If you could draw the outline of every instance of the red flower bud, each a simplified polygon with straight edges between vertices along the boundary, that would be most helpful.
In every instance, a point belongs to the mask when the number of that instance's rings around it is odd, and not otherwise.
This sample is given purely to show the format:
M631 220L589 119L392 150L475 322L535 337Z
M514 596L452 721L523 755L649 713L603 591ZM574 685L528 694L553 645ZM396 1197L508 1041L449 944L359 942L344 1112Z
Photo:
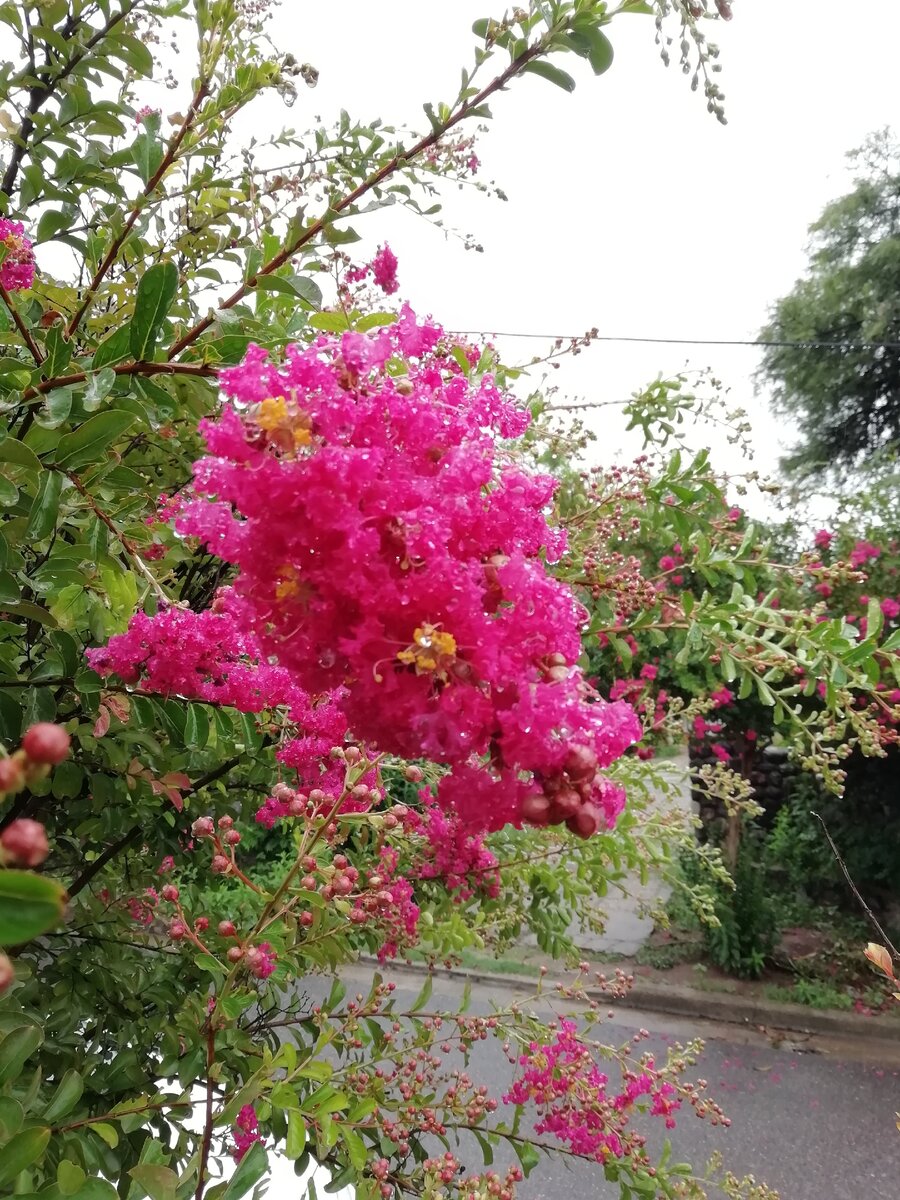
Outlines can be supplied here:
M0 835L0 843L8 860L18 865L34 868L45 860L49 852L49 846L43 824L27 818L19 818L8 825Z
M187 935L187 928L183 921L176 919L171 922L169 926L169 935L174 940L181 940Z
M230 937L235 935L236 931L234 923L230 920L221 920L218 925L218 933L224 937Z
M68 756L71 742L69 734L59 725L48 722L39 722L28 729L22 739L22 748L31 762L46 765L57 765Z
M212 873L221 874L228 873L231 867L230 859L223 855L216 855L212 858L211 867Z
M15 978L15 974L12 962L6 954L0 952L0 993L5 992Z
M231 846L236 845L241 841L241 835L237 830L229 829L224 835L223 839L226 844Z
M406 780L412 783L419 783L423 781L424 777L424 773L422 769L415 765L408 765L404 771L404 776Z
M212 819L207 816L196 818L192 824L191 829L194 836L200 838L208 837L212 835L214 830L214 825Z
M25 776L21 760L15 757L0 758L0 793L18 792L25 785Z
M179 890L175 885L167 884L161 889L162 898L167 901L172 902L176 901L179 896Z
M243 949L239 946L231 946L227 952L227 957L230 962L235 963L240 962L244 955Z
M222 830L227 830L232 828L234 821L232 817L228 815L224 815L218 819L218 827Z
M299 921L302 926L307 927L312 926L314 919L313 913L307 910L300 913L299 917Z
M200 916L194 921L194 928L196 932L201 933L206 931L209 926L209 918Z

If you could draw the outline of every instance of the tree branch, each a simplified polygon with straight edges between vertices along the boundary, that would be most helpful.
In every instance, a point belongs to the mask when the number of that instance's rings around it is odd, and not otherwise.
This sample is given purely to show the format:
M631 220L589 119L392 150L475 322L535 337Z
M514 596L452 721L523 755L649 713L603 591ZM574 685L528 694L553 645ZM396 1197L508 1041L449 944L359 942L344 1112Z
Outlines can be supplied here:
M204 1127L198 1171L198 1182L194 1200L203 1200L206 1178L206 1174L212 1138L213 1126L213 1109L214 1087L212 1075L212 1070L215 1059L215 1033L211 1020L207 1029L206 1095Z
M826 838L837 862L852 892L868 918L882 939L897 961L900 961L900 953L892 943L856 886L842 857L822 817L816 812L809 813L821 824Z
M437 144L446 133L480 107L496 92L503 88L533 60L545 52L545 39L541 38L513 60L506 69L476 95L462 104L458 111L442 125L407 149L401 148L386 164L329 208L328 212L310 225L291 243L285 247L239 287L232 295L218 305L218 311L230 309L258 285L260 279L272 273L287 262L326 228L327 224L392 175L405 163L415 159ZM174 359L197 340L214 322L216 314L210 314L190 329L168 349L167 359Z
M57 84L67 77L111 31L114 27L131 14L140 0L126 0L119 12L110 17L107 21L85 44L82 50L76 52L54 78L49 77L51 63L47 63L39 78L40 83L30 88L28 108L16 138L13 150L0 184L0 192L11 198L21 164L28 150L29 140L35 128L34 117L53 94ZM67 21L70 39L74 32Z
M205 378L217 376L218 370L215 366L203 364L185 364L162 362L131 362L110 367L116 375L135 375L149 377L160 374L174 375L179 374ZM22 398L23 404L56 388L84 383L88 376L88 372L83 371L42 381L24 392Z
M39 367L43 361L43 356L31 333L14 303L10 294L4 285L0 281L0 297L8 310L25 344Z
M71 338L91 304L99 287L127 239L145 204L177 157L177 153L196 119L201 105L209 93L208 80L203 78L199 83L184 120L177 132L172 138L159 166L147 182L134 204L122 229L114 239L89 284L83 300L70 321L65 335Z

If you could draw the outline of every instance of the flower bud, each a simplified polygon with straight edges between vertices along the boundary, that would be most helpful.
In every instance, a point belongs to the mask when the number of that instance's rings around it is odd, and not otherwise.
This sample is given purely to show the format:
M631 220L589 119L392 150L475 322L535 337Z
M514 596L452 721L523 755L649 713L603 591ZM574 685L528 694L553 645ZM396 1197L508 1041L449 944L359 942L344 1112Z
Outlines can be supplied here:
M235 935L236 931L234 923L230 920L221 920L218 925L218 933L224 937L230 937Z
M169 928L169 936L174 940L181 940L187 935L187 928L184 922L179 919L171 921Z
M191 829L193 835L198 838L202 838L212 836L214 829L214 825L212 819L207 816L197 818L192 824Z
M230 859L223 855L216 855L212 858L211 867L212 872L218 874L224 874L228 873L231 867Z
M313 924L314 918L312 911L305 910L299 914L299 922L302 926L307 928Z
M227 952L227 959L232 963L238 963L244 956L244 950L239 946L230 946Z
M218 819L218 826L220 830L228 830L232 828L234 823L233 817L229 815L224 815Z
M162 887L161 893L164 900L171 902L177 901L179 897L179 890L176 886L169 884Z
M232 846L239 844L241 840L241 835L237 830L229 829L225 832L223 840L227 845Z
M8 861L21 866L35 867L45 860L49 852L49 846L43 825L39 822L26 818L19 818L8 825L0 835L0 844Z
M0 793L18 792L25 785L25 775L21 760L14 756L0 759Z
M348 865L348 859L342 854L336 854L333 859L333 865L338 870L344 870Z
M196 932L201 933L206 931L209 926L209 918L201 916L196 919L194 923L194 928Z
M404 776L407 781L413 783L419 783L423 781L424 775L422 768L416 765L408 765L404 770Z
M71 743L70 735L59 725L48 722L39 722L28 729L22 739L22 748L29 760L33 763L47 765L56 765L62 762L68 755Z

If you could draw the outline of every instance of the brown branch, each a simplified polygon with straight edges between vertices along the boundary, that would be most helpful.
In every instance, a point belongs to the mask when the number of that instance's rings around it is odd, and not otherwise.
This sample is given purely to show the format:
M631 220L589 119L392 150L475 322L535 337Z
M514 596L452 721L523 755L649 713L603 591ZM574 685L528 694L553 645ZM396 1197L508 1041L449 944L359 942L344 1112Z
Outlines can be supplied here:
M147 182L134 204L122 229L113 241L90 282L83 300L70 321L65 335L71 338L92 302L101 283L115 260L149 198L173 163L184 140L196 120L201 105L209 93L208 80L204 78L200 81L183 122L171 140L159 166Z
M215 377L219 371L216 367L204 364L183 364L164 362L150 362L143 361L115 365L109 368L117 375L136 375L149 377L160 374L171 375L181 374L204 378ZM88 378L89 371L82 371L41 381L40 383L27 389L23 394L22 404L57 388L82 383Z
M214 1089L212 1071L215 1059L215 1032L211 1021L207 1029L206 1093L204 1126L198 1173L198 1182L194 1200L202 1200L205 1187L207 1167L212 1139L213 1125L213 1103Z
M73 898L115 857L124 849L140 840L143 830L141 825L135 825L117 841L109 846L91 863L84 869L67 890L69 897ZM240 762L243 755L236 755L202 777L184 793L184 797L191 796L221 778L233 769Z
M5 286L0 281L0 297L8 310L21 336L37 365L41 365L43 361L43 356L29 329L25 326L24 321Z
M54 93L56 86L72 72L111 31L137 7L138 0L124 3L121 11L113 15L85 44L82 50L75 53L55 77L49 79L50 63L46 64L39 83L30 88L28 110L16 137L15 145L0 186L0 193L11 196L21 164L28 149L28 142L35 128L34 117ZM75 32L69 26L69 38Z
M402 164L417 158L426 151L436 145L447 132L481 106L496 92L503 88L533 60L545 52L545 39L540 39L511 62L507 68L475 96L462 104L459 110L442 125L407 149L400 149L386 164L329 208L328 212L310 225L289 245L285 247L239 287L232 295L218 305L217 311L230 309L256 287L261 278L269 275L287 262L326 228L327 224L396 172ZM179 338L168 350L167 357L171 361L197 340L215 321L215 313L204 318Z
M892 943L856 886L842 857L822 817L817 813L811 811L810 815L819 821L836 860L853 894L868 918L896 960L900 962L900 953Z

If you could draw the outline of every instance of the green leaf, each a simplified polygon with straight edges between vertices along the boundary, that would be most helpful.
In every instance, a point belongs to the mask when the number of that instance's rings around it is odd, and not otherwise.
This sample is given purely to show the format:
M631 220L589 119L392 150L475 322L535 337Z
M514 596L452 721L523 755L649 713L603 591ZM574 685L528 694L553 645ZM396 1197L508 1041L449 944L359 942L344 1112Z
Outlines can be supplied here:
M94 371L99 371L104 367L114 365L128 358L130 353L131 329L130 322L120 326L99 345L93 356L92 364Z
M540 1164L540 1154L533 1144L524 1140L523 1142L516 1142L514 1146L525 1177L527 1178L533 1168Z
M109 393L114 385L117 377L111 367L105 367L98 371L89 375L82 398L82 404L85 410L91 412L96 410Z
M24 1117L23 1105L13 1097L3 1096L0 1099L0 1140L6 1141L21 1128Z
M118 1194L112 1184L103 1179L97 1178L86 1179L86 1181L73 1196L71 1200L119 1200Z
M345 1128L343 1132L343 1141L352 1165L356 1171L362 1171L366 1164L368 1156L366 1146L359 1134L353 1129Z
M50 1137L50 1128L43 1126L36 1126L21 1131L0 1149L0 1186L5 1187L12 1183L18 1175L43 1154Z
M71 211L45 210L38 224L37 229L36 243L40 243L51 239L58 233L68 228L72 224L73 215Z
M52 1125L58 1123L60 1119L70 1113L80 1099L84 1089L84 1082L82 1077L75 1069L70 1069L64 1074L54 1094L42 1115L44 1120Z
M149 128L141 131L132 146L132 157L141 179L144 184L148 183L158 169L162 161L164 152L162 144Z
M571 93L576 88L575 80L566 72L543 60L530 62L524 67L524 72L533 73L553 83Z
M0 386L17 389L26 387L31 377L31 372L24 362L14 357L0 357Z
M288 1159L295 1160L302 1155L306 1147L307 1137L306 1125L299 1111L290 1108L287 1113L287 1133L285 1153Z
M119 410L112 409L94 415L76 429L60 438L56 451L56 464L68 470L74 470L87 464L102 460L118 437L137 420L134 414Z
M118 1145L119 1141L119 1134L113 1125L103 1122L90 1124L90 1129L100 1137L111 1149L115 1149Z
M145 361L151 356L167 313L174 299L178 285L178 270L173 262L153 264L142 276L137 291L134 314L130 324L130 350L136 361Z
M36 423L46 429L54 429L63 424L68 418L71 412L73 400L73 391L71 387L59 387L52 390L44 396L43 403L35 417Z
M8 437L0 443L0 464L5 463L29 470L41 470L41 465L40 461L32 449L24 443L12 437Z
M76 1193L85 1182L86 1176L84 1170L77 1164L67 1159L62 1159L59 1163L57 1169L57 1184L61 1193L66 1196L70 1196Z
M0 1043L0 1084L5 1083L19 1075L26 1060L43 1042L43 1031L35 1025L20 1025L10 1030Z
M433 977L428 975L419 993L410 1009L411 1012L417 1012L424 1007L432 995L433 985Z
M227 1185L222 1193L221 1200L237 1200L247 1192L264 1176L268 1169L268 1157L262 1145L256 1142L242 1159Z
M0 475L0 506L7 507L15 504L18 498L19 493L16 485L4 476Z
M0 871L0 946L14 946L30 940L56 926L63 915L66 894L62 887L52 879L27 872L14 870ZM3 1082L3 1073L0 1069L0 1082ZM0 1047L0 1060L2 1060L2 1047Z
M573 43L573 47L580 56L586 57L596 76L602 74L609 69L612 64L614 56L614 49L607 36L598 27L590 27L569 35L569 40Z
M327 311L314 314L309 319L309 325L314 328L328 332L347 332L350 328L347 316L342 312L335 312Z
M63 480L62 472L48 470L43 473L35 500L31 509L25 535L29 541L39 541L48 536L54 530L59 512L59 501Z
M155 1164L143 1163L131 1168L128 1173L144 1190L151 1200L175 1200L178 1178L174 1171L167 1167Z
M185 745L190 749L198 750L204 748L208 741L210 728L207 713L202 706L193 703L188 705L184 735Z

